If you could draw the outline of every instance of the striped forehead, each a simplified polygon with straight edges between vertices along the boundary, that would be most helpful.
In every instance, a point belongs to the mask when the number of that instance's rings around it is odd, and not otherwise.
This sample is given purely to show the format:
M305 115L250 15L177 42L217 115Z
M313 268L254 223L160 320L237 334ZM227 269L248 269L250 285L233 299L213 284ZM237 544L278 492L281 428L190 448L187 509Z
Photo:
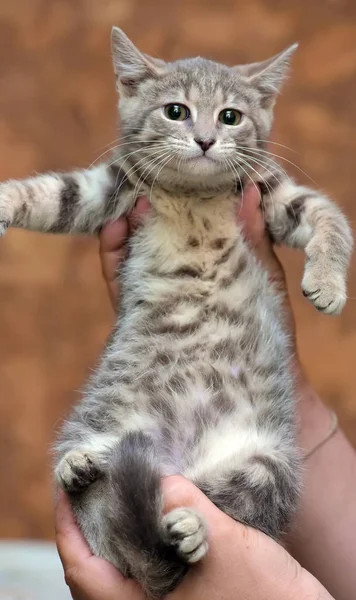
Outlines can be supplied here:
M192 83L187 90L187 98L188 102L194 104L195 106L204 105L211 106L212 104L217 105L223 104L225 100L225 95L220 85L218 83L215 87L209 86L209 89L204 89L205 86L197 85L196 83Z
M198 58L179 61L170 64L167 73L162 79L152 83L147 91L145 88L145 99L157 103L163 102L168 103L172 102L185 103L204 111L213 110L219 107L226 107L238 104L243 109L245 105L250 103L254 96L251 89L239 78L238 74L227 67L207 60Z
M198 108L210 109L215 106L225 104L231 93L227 95L219 84L206 86L194 82L180 81L182 82L175 81L175 84L165 89L165 94L166 99L169 98L169 102L174 102L185 103Z
M165 87L166 92L169 90L175 97L175 101L180 102L187 102L192 105L206 109L218 106L227 106L232 105L238 101L250 102L250 94L248 89L230 69L222 65L201 59L194 59L185 64L176 63L174 69L168 76Z

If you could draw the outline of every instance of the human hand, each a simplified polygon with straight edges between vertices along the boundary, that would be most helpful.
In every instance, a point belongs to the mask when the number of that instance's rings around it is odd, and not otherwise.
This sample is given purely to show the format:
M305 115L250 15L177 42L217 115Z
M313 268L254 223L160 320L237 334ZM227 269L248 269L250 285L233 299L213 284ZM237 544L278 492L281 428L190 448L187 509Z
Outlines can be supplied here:
M115 311L118 307L120 296L120 291L117 276L118 272L124 261L126 256L126 242L134 230L140 223L144 215L148 213L150 209L150 204L147 198L140 198L136 204L135 208L128 218L122 217L115 221L104 226L99 236L100 248L100 256L103 276L108 288L109 296Z
M178 588L169 596L169 600L197 600L203 597L207 600L298 600L305 598L312 600L333 600L324 588L308 573L276 542L257 530L249 528L233 520L218 509L191 483L181 477L173 476L162 481L165 501L165 510L169 511L182 505L194 507L205 517L209 528L209 552L205 559L193 567ZM124 578L115 568L103 559L93 556L88 547L73 518L69 502L64 493L60 492L56 512L56 537L58 550L64 567L66 581L71 591L74 600L144 600L144 596L138 584L131 580Z
M55 527L57 548L62 562L66 582L69 587L74 600L145 600L139 587L134 581L125 579L113 565L101 558L93 556L84 538L75 521L68 498L62 490L58 489L58 495L55 510Z

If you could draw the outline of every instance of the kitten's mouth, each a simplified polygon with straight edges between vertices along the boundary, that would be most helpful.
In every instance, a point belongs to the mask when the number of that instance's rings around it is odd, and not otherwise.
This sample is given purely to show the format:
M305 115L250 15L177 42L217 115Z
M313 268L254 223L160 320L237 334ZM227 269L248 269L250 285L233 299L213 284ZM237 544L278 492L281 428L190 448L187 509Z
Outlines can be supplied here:
M203 161L201 160L212 162L217 162L215 158L211 156L204 152L204 153L197 155L193 156L192 159L192 160L199 161Z

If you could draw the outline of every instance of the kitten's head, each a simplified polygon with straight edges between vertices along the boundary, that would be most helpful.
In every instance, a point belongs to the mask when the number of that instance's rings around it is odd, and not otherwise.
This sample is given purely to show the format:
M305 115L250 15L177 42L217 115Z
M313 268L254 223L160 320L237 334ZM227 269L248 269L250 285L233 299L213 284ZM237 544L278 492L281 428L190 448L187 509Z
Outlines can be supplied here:
M264 156L263 149L271 129L274 103L288 69L290 58L297 46L293 46L275 57L261 63L230 67L201 58L187 59L169 63L142 54L119 28L114 28L112 34L112 46L114 67L117 78L122 134L121 155L127 157L127 166L151 183L155 180L168 185L191 188L208 188L224 187L259 168Z

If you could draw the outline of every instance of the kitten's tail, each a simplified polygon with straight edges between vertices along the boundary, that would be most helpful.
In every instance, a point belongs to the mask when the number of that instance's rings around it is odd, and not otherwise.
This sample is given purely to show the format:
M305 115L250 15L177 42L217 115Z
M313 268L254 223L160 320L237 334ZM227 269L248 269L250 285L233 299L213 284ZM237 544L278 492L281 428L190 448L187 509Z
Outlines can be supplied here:
M126 434L114 452L109 470L110 493L107 504L108 529L110 533L110 545L113 551L122 554L131 576L139 582L149 597L156 598L165 596L176 587L183 577L189 565L177 554L175 546L169 543L162 526L162 514L161 476L159 472L153 444L149 437L141 432L131 432Z

